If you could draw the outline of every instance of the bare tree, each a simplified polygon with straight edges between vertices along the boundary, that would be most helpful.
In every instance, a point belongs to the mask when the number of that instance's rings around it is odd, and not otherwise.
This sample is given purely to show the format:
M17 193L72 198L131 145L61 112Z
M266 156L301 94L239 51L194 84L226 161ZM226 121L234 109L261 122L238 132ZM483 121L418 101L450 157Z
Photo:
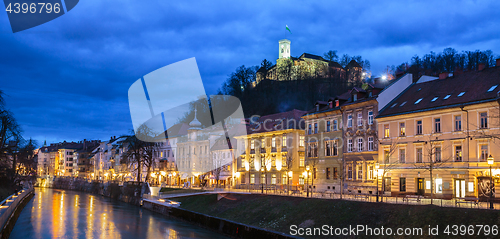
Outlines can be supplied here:
M311 187L311 198L313 194L314 183L314 179L316 174L316 168L319 162L319 157L308 157L306 164L310 167L311 175L312 176L307 175L307 179L309 182L309 178L310 176L311 184L311 185L307 187ZM318 148L316 148L316 156L317 156L317 152ZM309 173L308 171L307 173Z
M427 140L424 143L422 155L422 162L415 162L414 167L418 169L422 169L425 171L429 171L430 176L431 188L431 204L433 204L434 193L433 172L441 167L445 163L453 159L453 156L445 158L442 157L441 152L445 151L441 143L438 138L431 134ZM418 155L416 161L420 160ZM428 159L424 161L424 156ZM425 150L425 155L423 154Z
M266 186L266 194L267 192L267 184L268 186L267 179L267 174L270 169L271 169L272 163L272 157L269 155L271 154L267 154L263 157L261 157L261 171L263 172L265 184Z
M382 180L384 179L387 173L393 170L399 166L403 163L405 163L403 160L403 162L399 160L391 160L392 156L398 151L398 141L391 138L389 142L385 144L381 143L382 147L384 147L383 150L384 154L383 155L383 159L384 161L380 164L382 168ZM385 190L385 185L383 180L382 183L382 190ZM379 174L377 170L377 181L379 181ZM377 187L377 195L379 195L379 190ZM381 201L383 201L383 197L382 196ZM377 138L379 137L375 137L373 138Z
M126 163L131 166L134 164L138 166L136 168L137 172L137 181L141 181L141 174L143 165L147 167L147 174L145 180L146 182L149 178L149 176L154 160L154 153L158 147L154 139L156 135L149 127L145 125L141 125L136 131L134 135L126 137L126 138L123 142L123 146L126 147L126 151L124 152L123 159L124 163Z

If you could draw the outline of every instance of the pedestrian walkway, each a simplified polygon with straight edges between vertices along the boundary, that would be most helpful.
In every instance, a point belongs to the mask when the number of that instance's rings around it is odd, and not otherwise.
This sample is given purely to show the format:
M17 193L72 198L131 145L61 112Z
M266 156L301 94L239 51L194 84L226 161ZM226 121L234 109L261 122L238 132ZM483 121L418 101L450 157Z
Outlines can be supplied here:
M263 190L263 193L261 189L230 189L230 188L214 190L214 188L203 188L206 192L172 194L164 195L160 198L170 198L208 194L228 193L251 194L262 194L296 197L307 197L307 192L303 191L299 191L299 193L293 192L288 192L281 190ZM346 194L341 195L337 193L327 194L323 194L319 192L309 192L309 197L323 199L338 199L355 201L370 202L377 203L376 195ZM432 205L443 207L471 208L480 209L490 209L490 202L480 202L476 205L473 203L459 203L457 204L455 199L432 199ZM402 204L413 205L431 205L431 198L425 198L418 200L403 200L403 197L396 197L380 195L379 200L380 203ZM496 210L500 210L500 203L493 203L494 209ZM194 189L203 189L201 188L191 187Z

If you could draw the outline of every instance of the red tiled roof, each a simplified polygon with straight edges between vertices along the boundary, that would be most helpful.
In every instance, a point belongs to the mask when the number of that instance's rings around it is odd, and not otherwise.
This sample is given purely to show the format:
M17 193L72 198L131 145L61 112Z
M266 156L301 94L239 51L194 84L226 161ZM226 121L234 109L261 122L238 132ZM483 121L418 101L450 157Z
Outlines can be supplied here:
M379 112L378 118L386 117L400 114L434 110L443 108L456 107L483 102L493 101L497 98L497 94L500 90L500 86L498 86L491 91L487 91L494 86L500 84L500 67L493 67L478 71L470 72L442 79L434 80L422 83L415 83L411 85ZM463 96L458 96L463 92ZM448 94L449 98L445 99Z

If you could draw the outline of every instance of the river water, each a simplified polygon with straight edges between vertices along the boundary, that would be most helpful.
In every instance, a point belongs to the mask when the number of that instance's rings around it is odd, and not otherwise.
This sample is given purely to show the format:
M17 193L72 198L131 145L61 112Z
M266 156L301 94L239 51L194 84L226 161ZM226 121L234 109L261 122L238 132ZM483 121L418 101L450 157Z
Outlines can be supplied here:
M167 238L171 239L184 238L227 238L219 234L182 221L167 218L160 214L155 213L142 208L104 197L75 191L62 190L43 188L36 188L35 195L22 211L9 238L100 238L104 239L123 238Z

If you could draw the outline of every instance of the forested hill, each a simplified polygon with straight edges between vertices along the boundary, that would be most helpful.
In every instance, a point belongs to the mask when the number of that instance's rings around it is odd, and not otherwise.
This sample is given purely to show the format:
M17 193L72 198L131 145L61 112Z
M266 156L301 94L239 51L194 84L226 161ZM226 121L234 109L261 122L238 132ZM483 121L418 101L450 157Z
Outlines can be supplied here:
M247 88L239 98L240 98L245 115L245 117L249 117L253 115L264 115L288 111L294 109L305 110L309 110L313 108L315 102L319 100L326 101L331 97L334 97L347 91L352 85L348 84L344 81L339 79L326 78L312 78L312 79L285 81L263 80L254 88Z

